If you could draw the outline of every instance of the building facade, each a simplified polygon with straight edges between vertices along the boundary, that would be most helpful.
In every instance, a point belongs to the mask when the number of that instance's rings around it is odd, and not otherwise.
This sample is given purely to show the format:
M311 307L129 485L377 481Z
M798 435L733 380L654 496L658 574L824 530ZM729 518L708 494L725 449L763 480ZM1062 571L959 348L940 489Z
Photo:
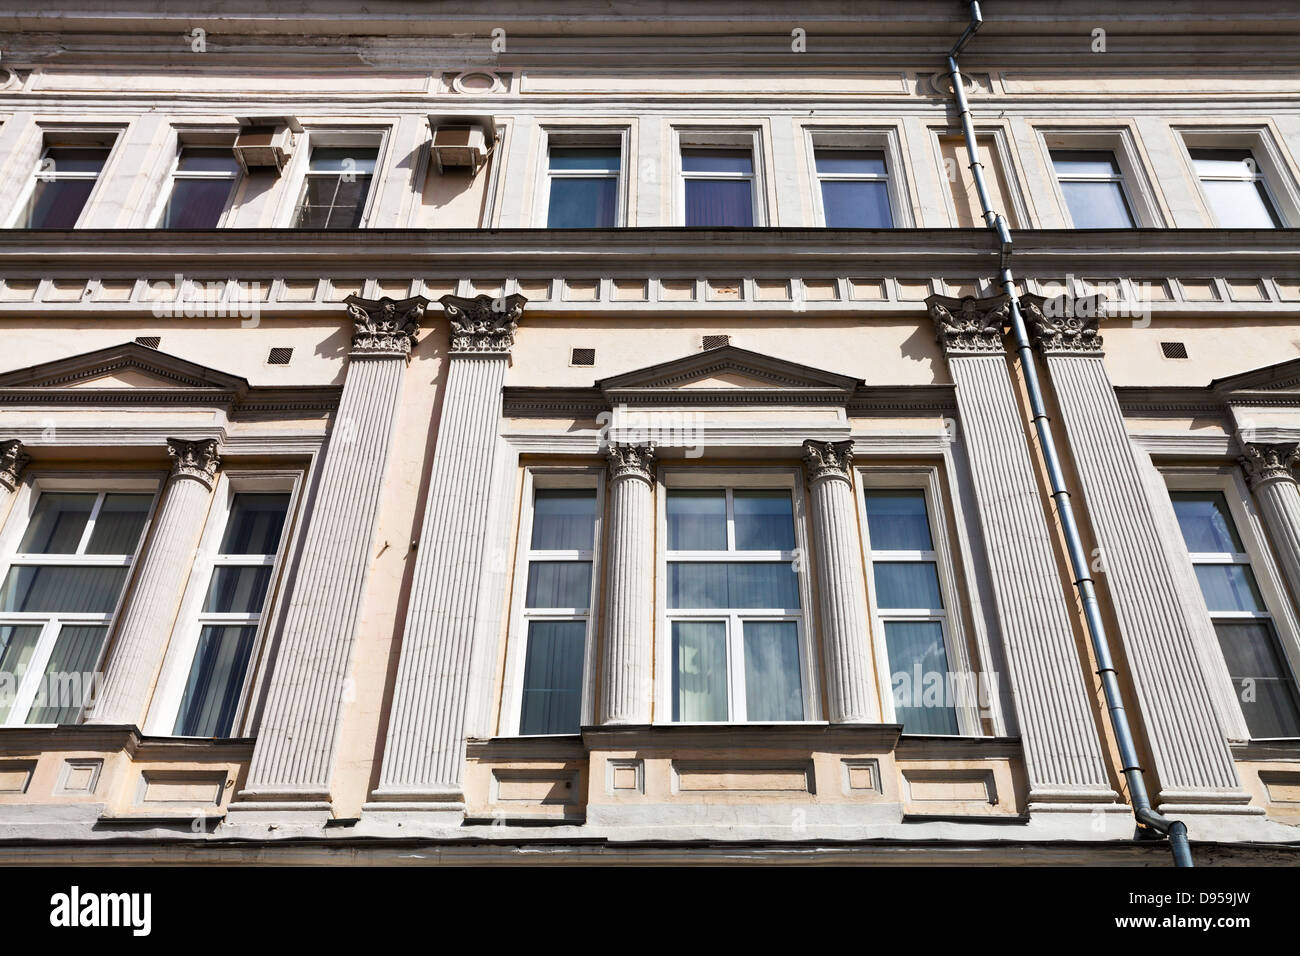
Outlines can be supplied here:
M961 59L981 165L1015 246L985 229L944 59L969 17L962 3L613 4L542 10L514 4L325 3L294 18L245 2L161 13L110 3L0 16L0 604L0 860L8 862L1058 862L1166 864L1170 847L1136 821L1053 483L1069 491L1146 785L1158 810L1186 823L1198 862L1291 862L1300 843L1300 108L1296 81L1300 10L1245 0L1227 18L1211 3L993 3ZM1062 466L1045 457L1026 389L1025 358L1037 370ZM1031 351L1013 344L1001 267L1012 271Z

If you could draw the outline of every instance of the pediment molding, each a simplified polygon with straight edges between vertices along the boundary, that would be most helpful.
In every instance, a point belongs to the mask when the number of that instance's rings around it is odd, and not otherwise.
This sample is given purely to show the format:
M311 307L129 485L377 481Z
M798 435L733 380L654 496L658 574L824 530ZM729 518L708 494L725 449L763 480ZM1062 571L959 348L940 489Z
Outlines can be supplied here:
M1265 392L1294 391L1300 399L1300 359L1292 359L1283 362L1214 380L1210 384L1209 388L1218 394L1227 396L1232 395L1234 402L1238 395L1248 396L1252 392Z

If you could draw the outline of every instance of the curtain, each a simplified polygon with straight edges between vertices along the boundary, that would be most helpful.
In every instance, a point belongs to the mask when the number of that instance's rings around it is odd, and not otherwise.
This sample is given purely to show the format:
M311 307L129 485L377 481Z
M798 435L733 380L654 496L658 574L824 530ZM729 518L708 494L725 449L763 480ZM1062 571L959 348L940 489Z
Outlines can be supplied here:
M35 554L70 554L75 553L86 524L93 509L96 494L52 493L48 492L40 495L18 549L18 553Z
M1300 737L1300 709L1295 680L1281 655L1271 625L1262 621L1216 621L1215 630L1233 683L1252 737L1266 738L1281 737Z
M5 676L0 682L0 725L7 721L15 701L14 696L26 673L42 631L41 625L0 625L0 674Z
M866 496L868 526L871 548L877 551L927 551L933 548L928 522L924 493L919 490L890 490L886 491L869 491Z
M673 687L673 721L726 721L728 717L726 629L725 621L673 621L672 625Z
M753 213L752 183L747 180L705 180L688 178L685 182L685 225L707 227L750 227L754 226Z
M593 549L594 537L596 493L590 489L538 489L535 494L531 546L532 550L560 550L589 551Z
M741 551L758 550L793 551L795 547L792 500L788 491L736 490L733 494L733 508L736 549Z
M1265 611L1251 570L1248 566L1239 564L1195 564L1195 572L1208 608L1212 612Z
M529 608L548 608L585 609L590 605L591 583L591 562L585 561L530 561L525 606Z
M681 489L667 491L666 514L669 550L686 551L727 551L726 496L724 490Z
M115 608L129 568L114 567L26 566L12 566L0 591L0 611L86 613L111 613Z
M574 177L552 178L548 211L548 228L612 228L616 225L617 207L617 177L578 178Z
M936 567L933 562L886 562L878 561L873 563L877 607L883 609L920 609L935 610L943 607Z
M152 502L152 494L109 494L105 496L84 553L99 555L130 555L134 554Z
M106 626L84 625L63 625L60 630L54 648L45 668L44 678L26 720L27 724L71 724L76 723L85 705L90 702L94 686L95 668L108 630Z
M904 732L914 734L956 734L958 730L956 715L948 689L953 683L948 669L941 623L934 621L890 621L885 623L887 653L890 666L896 718L903 726Z
M256 630L255 626L206 625L202 629L173 733L182 736L209 737L226 737L230 735L239 703Z
M746 719L752 721L796 721L804 718L797 624L791 621L747 621L743 624L745 672Z
M228 555L277 555L290 497L287 493L258 493L254 494L237 494L234 498L220 548L220 553Z
M1226 501L1220 492L1176 492L1171 494L1172 503L1188 549L1192 553L1240 553L1244 550L1229 517Z
M826 226L832 228L893 228L893 223L889 200L887 183L882 181L824 180L821 185Z
M176 179L166 209L163 228L172 229L211 229L217 226L229 196L236 181L228 178L215 179Z
M520 726L520 733L524 735L553 734L575 734L579 732L581 720L581 696L586 636L586 623L582 621L532 621L529 626Z
M669 608L762 608L788 610L801 607L798 586L798 577L791 562L670 562L668 566L669 578Z
M203 609L204 613L231 613L260 614L263 605L273 569L269 566L234 566L224 565L214 568Z

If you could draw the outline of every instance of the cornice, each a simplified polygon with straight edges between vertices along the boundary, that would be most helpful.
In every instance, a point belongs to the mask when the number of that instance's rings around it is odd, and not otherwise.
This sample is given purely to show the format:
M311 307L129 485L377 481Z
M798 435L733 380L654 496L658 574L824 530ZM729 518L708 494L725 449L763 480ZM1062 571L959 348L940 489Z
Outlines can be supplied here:
M696 405L842 405L852 416L919 415L954 412L956 408L955 386L948 384L938 385L887 386L858 385L846 402L842 395L831 396L811 395L807 392L766 392L758 396L746 396L741 388L713 391L689 389L650 394L620 395L623 404L634 406L648 404L678 408ZM503 415L516 418L571 418L593 420L613 407L609 398L597 388L570 388L522 386L508 386L503 389Z

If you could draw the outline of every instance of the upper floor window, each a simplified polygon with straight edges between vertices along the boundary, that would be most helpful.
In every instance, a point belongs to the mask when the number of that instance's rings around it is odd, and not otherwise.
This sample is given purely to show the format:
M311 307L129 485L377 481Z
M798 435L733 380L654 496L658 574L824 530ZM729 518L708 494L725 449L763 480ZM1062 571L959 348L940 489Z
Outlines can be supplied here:
M1251 149L1231 148L1188 148L1203 193L1218 226L1222 228L1280 228L1282 223L1265 178Z
M616 146L552 146L549 151L549 195L547 225L551 228L614 228L617 224L621 149Z
M20 221L23 228L70 229L76 226L110 152L108 146L86 145L50 145L44 150L35 173L35 182Z
M894 224L890 204L888 167L884 150L827 148L818 146L815 151L815 160L821 195L824 223L830 228L892 228Z
M230 148L185 146L180 151L172 178L172 187L162 214L161 227L169 229L209 229L217 227L223 219L240 173L240 165Z
M1108 150L1052 149L1050 155L1074 228L1132 228L1135 222L1125 191L1123 175L1114 153Z
M153 501L153 494L116 491L38 489L31 512L11 553L0 590L0 724L74 724L94 692L94 679L109 628L120 602Z
M1226 669L1231 678L1251 738L1300 737L1300 701L1295 680L1277 638L1276 623L1265 602L1253 570L1251 558L1235 524L1225 495L1218 490L1171 491L1174 508L1206 605L1210 613Z
M715 488L678 487L666 489L666 613L670 646L671 719L675 721L804 721L807 692L804 627L792 489L740 486Z
M377 147L353 146L316 146L311 149L309 165L298 207L295 226L304 229L352 229L360 226L366 210L378 153Z
M716 227L753 227L756 220L756 182L753 149L683 145L681 152L684 202L684 225L689 226Z

